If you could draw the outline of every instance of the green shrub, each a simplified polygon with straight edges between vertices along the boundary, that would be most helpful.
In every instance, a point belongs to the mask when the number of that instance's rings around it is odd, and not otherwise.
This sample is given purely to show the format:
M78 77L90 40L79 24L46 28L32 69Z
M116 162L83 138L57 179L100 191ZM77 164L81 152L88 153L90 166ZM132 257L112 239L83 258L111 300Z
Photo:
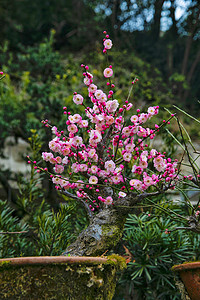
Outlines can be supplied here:
M181 298L175 287L174 277L171 268L174 264L178 264L183 262L189 258L196 257L195 251L199 248L199 238L191 233L187 233L183 231L172 231L169 235L164 230L178 226L174 220L170 217L156 216L151 215L148 213L143 213L138 216L130 214L125 226L123 242L131 255L131 260L128 264L128 266L121 279L118 289L118 294L120 298L117 297L113 299L133 299L129 296L122 298L128 288L129 292L129 295L137 295L139 299L153 300L158 299L164 300L173 299L173 300Z

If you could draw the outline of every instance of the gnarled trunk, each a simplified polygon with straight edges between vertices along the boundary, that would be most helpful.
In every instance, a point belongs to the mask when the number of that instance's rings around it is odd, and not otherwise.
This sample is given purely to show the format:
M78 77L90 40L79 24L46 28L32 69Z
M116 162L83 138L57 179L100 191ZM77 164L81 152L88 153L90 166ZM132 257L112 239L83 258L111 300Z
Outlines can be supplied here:
M112 207L111 208L107 207L98 213L93 219L90 224L78 237L76 241L69 246L63 254L64 256L69 254L73 256L93 256L102 255L106 250L110 250L117 244L121 237L123 232L124 225L126 220L126 216L120 215L119 211Z
M107 250L111 250L119 241L122 236L125 222L127 217L129 213L137 213L140 211L135 207L144 198L148 195L157 195L158 193L154 193L148 194L144 193L139 195L132 192L124 198L115 199L115 205L107 206L92 218L89 226L80 234L75 242L68 246L66 250L62 255L83 256L96 256L104 254Z

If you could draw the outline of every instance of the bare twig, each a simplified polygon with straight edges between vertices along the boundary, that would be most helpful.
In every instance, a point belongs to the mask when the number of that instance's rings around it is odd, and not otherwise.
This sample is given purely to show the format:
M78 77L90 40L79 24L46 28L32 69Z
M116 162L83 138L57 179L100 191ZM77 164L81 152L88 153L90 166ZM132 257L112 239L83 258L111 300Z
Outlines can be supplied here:
M93 215L91 210L87 203L81 198L77 197L79 196L74 195L67 191L63 191L61 192L70 198L74 199L75 200L76 200L82 204L87 212L88 215L90 220L93 219Z
M6 234L10 235L15 234L21 234L28 233L28 231L22 231L16 232L12 232L6 231L8 232L0 232L1 235L6 235Z

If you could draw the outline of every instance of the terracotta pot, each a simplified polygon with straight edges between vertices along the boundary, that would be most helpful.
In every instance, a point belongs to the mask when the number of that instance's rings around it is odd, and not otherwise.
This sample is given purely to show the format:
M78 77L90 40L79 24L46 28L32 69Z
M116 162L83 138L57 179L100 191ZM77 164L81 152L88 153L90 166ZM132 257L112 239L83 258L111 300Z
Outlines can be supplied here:
M124 268L126 264L124 258L116 255L105 258L97 257L67 257L63 256L51 257L24 257L0 259L0 299L32 299L40 300L43 299L50 299L91 300L102 299L111 300L114 294L117 275L117 271Z
M200 262L192 262L190 263L186 263L179 265L174 266L172 269L174 272L178 272L182 281L183 281L185 287L191 300L200 300Z

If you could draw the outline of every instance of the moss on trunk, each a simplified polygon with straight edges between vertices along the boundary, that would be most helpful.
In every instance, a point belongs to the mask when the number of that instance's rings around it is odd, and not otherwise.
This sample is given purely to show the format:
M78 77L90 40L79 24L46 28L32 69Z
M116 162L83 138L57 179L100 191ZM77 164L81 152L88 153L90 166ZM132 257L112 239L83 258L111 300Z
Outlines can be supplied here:
M126 220L126 216L120 215L118 211L113 208L106 208L97 214L94 218L91 223L78 237L76 241L69 246L63 254L64 256L69 254L73 256L95 256L102 255L105 251L110 250L118 243L122 235L124 226Z

